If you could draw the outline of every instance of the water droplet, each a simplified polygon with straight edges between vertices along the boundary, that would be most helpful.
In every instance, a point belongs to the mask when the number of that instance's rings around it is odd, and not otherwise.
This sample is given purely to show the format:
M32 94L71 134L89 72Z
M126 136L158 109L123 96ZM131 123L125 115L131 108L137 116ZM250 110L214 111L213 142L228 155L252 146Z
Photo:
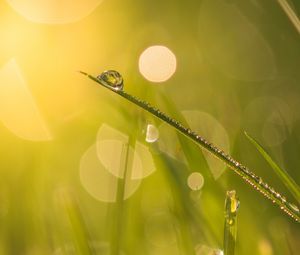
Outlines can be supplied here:
M237 196L236 195L236 191L234 190L230 190L232 191L227 191L227 197L225 202L225 206L228 214L235 214L239 208L240 204L240 202Z
M114 90L118 90L118 91L123 89L123 79L121 75L121 74L116 71L112 70L108 70L106 71L105 71L99 75L97 77L102 84L106 86L108 86L114 89Z
M151 143L156 142L159 137L159 132L157 128L153 125L152 124L148 124L147 127L146 136L145 140L147 141L145 142Z

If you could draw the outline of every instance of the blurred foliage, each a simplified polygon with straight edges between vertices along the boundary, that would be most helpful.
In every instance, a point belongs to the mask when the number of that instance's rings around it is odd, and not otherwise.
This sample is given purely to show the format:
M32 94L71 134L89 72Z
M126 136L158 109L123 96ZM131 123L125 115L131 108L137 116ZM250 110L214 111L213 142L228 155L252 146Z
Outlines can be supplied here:
M222 248L224 217L224 201L227 190L236 190L241 202L236 248L236 255L255 254L296 254L300 247L299 224L290 219L226 168L217 179L206 157L197 146L136 107L89 82L75 71L83 70L96 74L108 69L118 70L124 77L126 90L152 103L175 118L185 118L183 111L204 112L218 121L227 132L230 142L230 154L252 169L291 200L291 195L269 166L243 135L243 129L258 139L295 181L299 184L300 114L300 52L299 33L277 1L236 0L136 1L104 0L86 15L73 22L42 23L27 19L34 13L36 1L27 1L28 12L26 17L11 3L20 1L1 0L0 5L0 184L0 255L112 254L111 243L117 242L122 254L174 255L179 254L211 254ZM90 179L94 194L82 182L83 157L97 161L96 151L99 144L99 128L105 124L121 133L117 137L127 137L132 148L143 145L148 148L156 169L143 178L128 181L128 196L126 200L102 201L94 195L101 188L110 187L110 195L122 180L109 172L110 178L104 179L101 166ZM177 57L177 70L169 80L160 84L154 84L144 79L138 68L138 59L143 50L152 45L166 45ZM58 11L64 16L79 10L63 6L71 1L61 1L56 5L50 0L36 10L41 16ZM191 172L200 172L204 178L202 190L191 190L186 183ZM145 143L145 127L150 123L156 125L161 133L158 142ZM288 0L296 15L300 14L300 3L294 0ZM202 125L194 119L192 124ZM95 3L91 0L81 4Z

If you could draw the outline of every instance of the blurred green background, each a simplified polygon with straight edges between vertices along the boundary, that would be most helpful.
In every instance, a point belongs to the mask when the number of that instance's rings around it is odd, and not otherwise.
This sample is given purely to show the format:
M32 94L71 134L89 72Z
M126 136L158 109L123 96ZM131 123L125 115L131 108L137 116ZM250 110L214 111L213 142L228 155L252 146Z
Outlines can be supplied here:
M118 70L124 77L126 91L147 101L188 125L242 162L292 201L292 197L258 152L243 135L244 129L259 141L282 167L299 183L300 147L300 28L297 16L300 12L300 2L283 0L261 1L213 0L161 1L80 0L74 1L0 0L0 255L118 254L131 255L222 254L225 194L227 190L236 190L241 203L238 215L238 230L236 254L248 255L298 254L300 246L300 226L218 161L208 155L186 138L140 109L76 72L80 70L96 75L107 69Z

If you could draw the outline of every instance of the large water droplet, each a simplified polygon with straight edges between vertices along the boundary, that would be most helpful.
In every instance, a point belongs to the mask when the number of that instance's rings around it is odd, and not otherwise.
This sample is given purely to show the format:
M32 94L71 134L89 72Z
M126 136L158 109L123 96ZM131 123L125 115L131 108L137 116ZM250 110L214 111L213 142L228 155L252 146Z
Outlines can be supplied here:
M116 72L118 71L110 70L106 70L108 71L105 71L99 75L97 77L103 85L108 86L114 89L115 90L122 90L123 88L123 78L120 73Z

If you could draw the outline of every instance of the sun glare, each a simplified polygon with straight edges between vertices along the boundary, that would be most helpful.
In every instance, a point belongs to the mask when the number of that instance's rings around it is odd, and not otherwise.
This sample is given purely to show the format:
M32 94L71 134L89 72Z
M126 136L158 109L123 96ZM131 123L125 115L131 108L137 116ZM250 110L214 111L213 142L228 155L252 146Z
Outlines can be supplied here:
M18 65L13 58L0 69L0 119L7 128L18 137L28 140L39 141L50 140L52 137L48 128L29 89Z
M11 6L14 10L27 19L31 21L39 23L56 24L61 24L75 22L82 19L90 14L103 0L84 0L76 1L60 0L62 1L45 0L41 1L37 0L21 1L23 0L6 0Z
M141 74L148 80L152 82L163 82L171 78L171 76L175 73L176 69L176 57L171 50L164 46L156 45L157 46L152 46L148 48L140 55L139 62L139 69Z

